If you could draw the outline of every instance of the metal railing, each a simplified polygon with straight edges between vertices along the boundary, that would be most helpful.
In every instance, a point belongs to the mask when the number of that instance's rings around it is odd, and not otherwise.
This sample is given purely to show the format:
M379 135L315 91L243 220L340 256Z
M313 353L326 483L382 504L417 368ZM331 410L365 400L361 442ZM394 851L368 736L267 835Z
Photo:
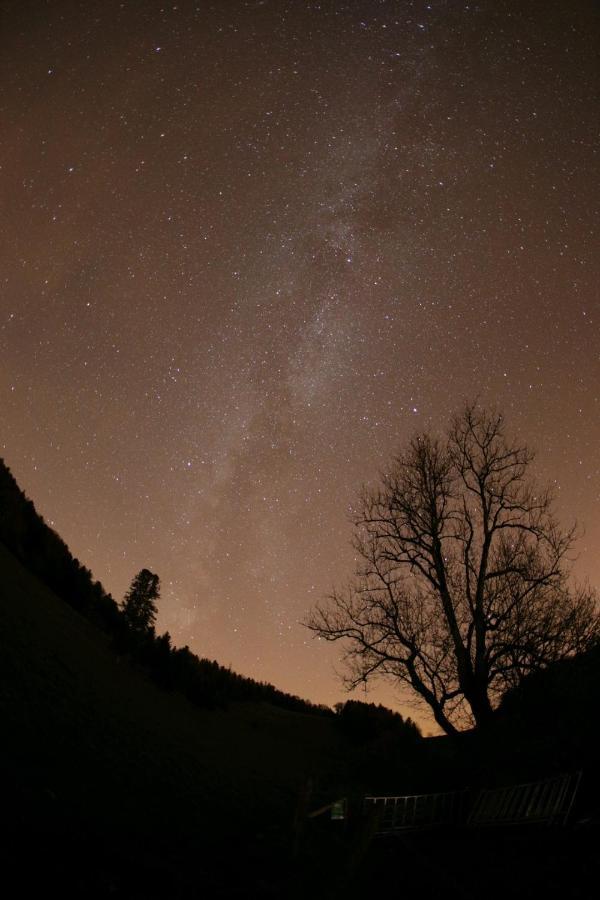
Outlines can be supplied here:
M438 826L459 824L463 821L467 790L449 792L398 796L365 796L365 810L375 810L377 817L377 833L384 833L400 830L426 828Z
M569 816L581 778L581 771L552 777L543 780L504 787L480 790L471 803L472 793L467 790L400 796L365 796L364 801L365 810L374 812L377 818L376 833L381 834L404 830L428 829L438 826L473 826L525 824L529 823L552 824L564 824Z
M564 824L571 810L581 777L581 771L553 777L545 780L480 791L469 814L468 825L499 825L535 823Z

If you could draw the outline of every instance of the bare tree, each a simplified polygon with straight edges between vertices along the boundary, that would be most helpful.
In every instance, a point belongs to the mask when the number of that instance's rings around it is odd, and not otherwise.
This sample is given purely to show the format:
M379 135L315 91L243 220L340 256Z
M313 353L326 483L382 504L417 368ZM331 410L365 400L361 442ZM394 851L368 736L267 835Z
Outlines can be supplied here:
M533 453L505 437L503 416L469 405L453 422L442 440L427 433L416 436L395 459L375 490L363 490L355 519L354 545L359 561L354 581L313 610L306 625L323 639L346 641L347 685L351 688L375 676L388 676L411 687L431 709L438 724L449 734L467 724L486 725L501 695L531 671L586 648L600 635L596 596L591 589L570 587L569 578L575 529L561 529L553 515L551 491L537 489L527 474Z

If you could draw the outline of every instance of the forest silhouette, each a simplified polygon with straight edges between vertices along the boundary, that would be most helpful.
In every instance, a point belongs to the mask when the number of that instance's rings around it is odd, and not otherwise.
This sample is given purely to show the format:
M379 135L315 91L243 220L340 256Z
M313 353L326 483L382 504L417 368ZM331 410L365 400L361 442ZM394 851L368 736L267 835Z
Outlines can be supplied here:
M142 665L160 686L181 692L195 704L210 708L223 707L234 701L264 701L283 708L322 715L332 715L330 709L279 690L272 685L242 676L212 660L200 659L187 646L174 648L169 632L158 635L154 627L155 613L145 620L134 615L128 607L127 600L121 607L78 559L73 557L67 545L37 512L33 503L19 487L9 468L0 459L0 539L15 557L63 600L113 638L115 649L122 654L129 654Z

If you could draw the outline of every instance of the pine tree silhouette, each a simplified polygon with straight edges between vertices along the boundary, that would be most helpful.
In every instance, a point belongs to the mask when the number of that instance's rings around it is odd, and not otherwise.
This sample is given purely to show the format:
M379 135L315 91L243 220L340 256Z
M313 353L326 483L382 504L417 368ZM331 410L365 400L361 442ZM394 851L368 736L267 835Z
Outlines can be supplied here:
M134 578L121 606L124 618L131 630L140 634L148 633L153 627L157 614L156 600L160 597L160 580L158 575L154 574L147 569L142 569Z

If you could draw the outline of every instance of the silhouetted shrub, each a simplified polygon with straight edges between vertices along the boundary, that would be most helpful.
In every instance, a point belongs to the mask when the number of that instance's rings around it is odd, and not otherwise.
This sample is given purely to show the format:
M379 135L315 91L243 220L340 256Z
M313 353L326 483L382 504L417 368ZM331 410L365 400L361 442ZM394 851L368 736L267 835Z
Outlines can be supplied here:
M336 705L336 721L341 731L357 743L364 743L380 737L385 734L401 735L410 740L417 740L421 736L420 731L416 725L410 718L404 719L402 715L379 704L369 703L354 700L350 700Z

